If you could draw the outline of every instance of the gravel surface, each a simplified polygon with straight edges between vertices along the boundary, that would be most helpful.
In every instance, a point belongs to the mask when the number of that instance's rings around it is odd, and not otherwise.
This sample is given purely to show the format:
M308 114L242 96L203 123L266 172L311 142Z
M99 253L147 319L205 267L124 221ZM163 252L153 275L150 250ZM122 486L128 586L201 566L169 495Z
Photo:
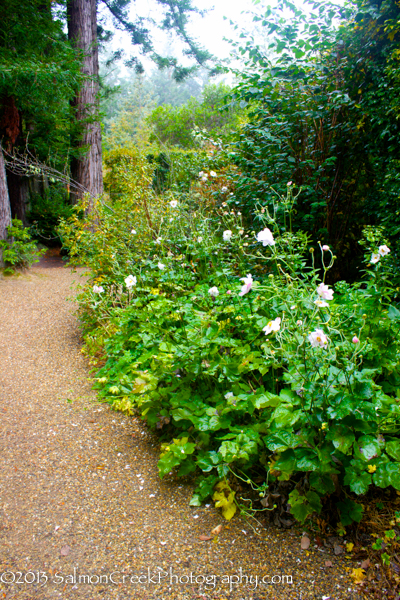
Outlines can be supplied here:
M69 269L38 266L23 276L0 279L0 434L0 599L13 600L81 600L240 600L274 599L279 600L356 600L361 598L350 577L351 568L359 567L344 556L335 556L331 549L311 546L307 551L300 548L301 531L283 531L272 528L255 533L248 522L236 517L228 524L212 506L190 508L191 486L168 478L160 482L157 469L157 440L140 421L111 411L108 406L97 402L90 383L87 361L80 351L81 341L73 304L65 299L73 294L72 283L80 278ZM219 524L223 526L220 534L207 541L199 540ZM261 582L264 576L268 582L275 575L275 584ZM292 578L292 583L278 581L285 576ZM332 561L333 567L324 567L326 559ZM253 581L246 586L246 576Z

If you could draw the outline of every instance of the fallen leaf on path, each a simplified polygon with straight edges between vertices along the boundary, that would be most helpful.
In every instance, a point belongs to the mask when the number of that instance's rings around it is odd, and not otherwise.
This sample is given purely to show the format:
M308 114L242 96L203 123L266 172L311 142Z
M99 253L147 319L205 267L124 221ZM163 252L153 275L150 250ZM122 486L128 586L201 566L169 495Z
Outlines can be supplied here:
M351 574L351 578L352 578L354 583L357 584L361 584L365 578L364 569L360 568L358 569L353 569Z
M343 554L344 551L342 546L338 544L335 544L334 547L334 554L337 555Z
M332 561L328 560L326 561L325 562L325 567L333 567L333 565Z
M367 559L362 561L361 564L361 569L368 569L368 568L370 565L370 560L369 558Z
M301 548L304 550L308 549L310 545L310 540L308 536L304 535L303 536L301 539Z
M354 544L350 542L346 544L346 552L352 552L353 548L354 548Z
M202 541L208 541L212 539L212 536L204 535L200 535L199 538Z
M222 526L221 524L217 526L213 529L212 528L211 534L216 535L218 535L222 530Z

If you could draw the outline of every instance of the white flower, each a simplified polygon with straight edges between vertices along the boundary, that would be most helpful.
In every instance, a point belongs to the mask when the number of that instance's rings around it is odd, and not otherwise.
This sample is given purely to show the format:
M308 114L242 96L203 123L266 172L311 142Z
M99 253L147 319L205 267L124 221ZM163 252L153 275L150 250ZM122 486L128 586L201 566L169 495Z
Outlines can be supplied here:
M132 229L131 232L132 235L136 235L137 233L138 232L134 229Z
M282 318L278 317L276 319L269 322L268 323L263 329L265 333L265 335L269 335L272 331L276 332L280 330L281 319Z
M226 191L227 193L228 188L225 186L224 185L221 189L221 192L225 193Z
M272 233L268 228L265 228L265 229L257 234L257 241L263 243L263 246L272 245L276 244L275 243Z
M97 294L97 293L101 293L104 292L104 288L101 286L94 285L93 288L93 292Z
M386 246L388 245L380 245L378 251L379 255L383 257L389 253L390 253L390 249Z
M319 296L325 300L332 300L333 298L333 290L329 289L329 288L326 284L322 283L317 287L317 292Z
M136 276L129 275L126 279L125 277L125 283L128 289L136 285L137 284L137 280Z
M170 201L170 205L172 208L176 208L178 204L179 203L175 200L171 200L173 201Z
M198 244L199 243L202 242L202 238L203 239L200 235L197 239Z
M241 290L239 294L239 296L242 296L246 294L252 289L253 279L250 273L245 277L240 279L243 281L244 285Z
M209 175L212 177L217 177L217 175L215 171L210 171Z
M201 179L203 182L207 182L207 175L206 175L201 178Z
M330 249L328 245L323 245L322 248L323 251L329 251Z
M159 262L158 263L158 268L161 270L165 269L165 265L163 263Z
M208 293L213 297L217 297L219 294L218 288L214 286L208 290Z
M324 348L326 347L328 343L328 339L327 337L321 329L317 329L309 335L308 338L312 346L313 347L317 347L319 346Z
M198 175L200 178L204 176L206 174L202 171L200 171Z
M173 222L174 218L172 217L170 217L169 220L169 222Z
M327 302L323 300L319 299L316 299L314 302L317 306L321 308L323 307L327 307L329 306Z
M380 254L376 253L373 253L371 257L370 262L374 264L378 262L380 259Z
M229 242L231 239L232 235L232 231L231 230L227 230L223 232L223 240Z
M162 238L158 237L155 241L156 244L160 244L162 240Z
M296 309L296 305L292 305L290 308L290 310L292 310Z
M224 397L228 400L229 398L234 396L233 392L227 392Z
M297 326L301 326L303 325L303 321L301 320L297 320L296 323Z

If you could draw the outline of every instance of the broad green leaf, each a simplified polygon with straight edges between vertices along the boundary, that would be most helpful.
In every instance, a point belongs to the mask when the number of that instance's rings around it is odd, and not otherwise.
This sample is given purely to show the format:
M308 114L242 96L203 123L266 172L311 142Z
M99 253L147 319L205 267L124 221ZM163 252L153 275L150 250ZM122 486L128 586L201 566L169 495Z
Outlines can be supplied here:
M387 454L393 458L396 461L400 463L400 440L393 440L386 443L386 450Z
M349 453L349 450L352 446L355 440L355 436L351 429L341 424L334 424L330 427L325 439L332 441L334 447L340 451L344 454Z

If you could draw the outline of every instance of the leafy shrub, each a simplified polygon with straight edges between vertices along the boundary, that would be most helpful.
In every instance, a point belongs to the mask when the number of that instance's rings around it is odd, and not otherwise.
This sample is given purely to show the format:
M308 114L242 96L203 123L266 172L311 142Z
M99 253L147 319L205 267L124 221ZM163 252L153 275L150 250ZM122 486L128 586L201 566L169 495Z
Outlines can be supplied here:
M24 228L22 221L13 218L11 225L7 227L8 236L8 240L0 240L0 248L5 266L3 272L6 274L13 274L18 269L25 269L31 266L34 262L38 262L40 254L45 250L38 250L35 242L32 241L29 228Z
M83 317L88 328L110 321L112 333L105 342L106 363L98 375L99 394L117 409L138 412L147 423L161 433L163 441L159 466L161 477L176 469L179 475L202 471L192 502L195 506L211 495L229 518L235 513L233 506L239 502L232 487L235 480L242 479L255 489L260 502L251 505L254 510L273 510L275 489L286 482L291 514L301 522L322 509L323 503L341 489L347 493L336 506L338 519L345 525L362 518L362 506L345 496L350 492L364 495L371 485L400 489L399 467L400 457L400 391L399 344L400 312L396 306L397 291L391 287L392 261L381 231L368 228L364 239L366 272L362 283L339 282L334 291L323 282L334 261L332 250L320 244L322 270L306 265L309 241L304 234L292 232L290 225L295 199L290 185L287 196L278 200L287 226L281 231L264 206L257 209L260 232L244 231L241 215L219 210L212 219L173 200L165 207L155 239L152 233L138 254L129 242L126 229L119 228L120 250L106 269L101 263L100 251L95 257L88 252L88 262L94 266L94 278L80 297ZM105 240L115 215L104 213L94 237Z
M32 233L34 236L39 238L46 246L60 245L61 241L57 231L57 229L60 219L67 219L71 216L73 211L72 207L69 203L67 191L62 187L51 186L45 191L43 195L34 195L30 201L30 209L27 215Z
M166 105L158 106L147 119L153 131L150 137L151 142L188 149L196 146L194 132L197 128L217 137L228 136L238 129L245 118L245 111L234 103L227 105L225 100L230 88L222 83L218 85L211 84L204 87L202 102L193 97L184 105L177 107Z

